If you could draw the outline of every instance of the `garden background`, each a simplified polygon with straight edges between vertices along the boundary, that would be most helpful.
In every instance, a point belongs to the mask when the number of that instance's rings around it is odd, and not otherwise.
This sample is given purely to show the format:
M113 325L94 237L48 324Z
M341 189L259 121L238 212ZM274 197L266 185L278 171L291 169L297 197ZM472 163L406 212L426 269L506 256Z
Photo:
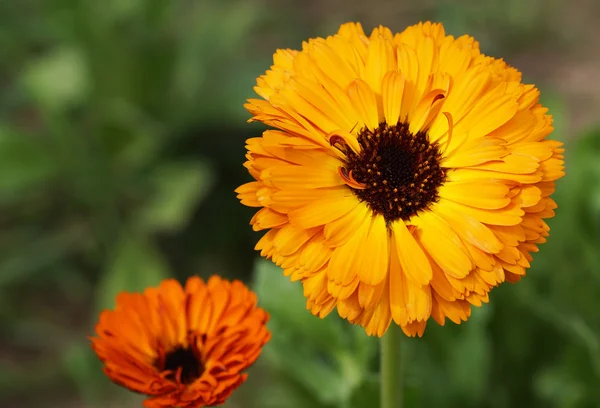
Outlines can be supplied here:
M243 167L245 138L259 135L264 126L246 124L245 99L252 96L255 78L269 68L275 48L298 48L305 38L330 35L345 21L361 21L367 32L380 23L397 32L423 19L444 22L448 34L474 34L486 54L506 59L542 90L542 100L556 120L554 138L567 142L567 176L559 182L555 198L559 205L549 241L541 247L526 278L516 285L505 284L492 292L490 304L475 309L467 324L428 325L424 338L405 340L406 407L567 408L600 407L600 24L600 3L594 0L407 0L403 1L279 0L0 0L0 406L4 408L120 408L141 406L141 398L109 383L87 341L100 310L113 306L114 296L121 290L137 291L171 276L182 280L193 274L241 278L258 292L261 305L270 311L273 337L246 382L227 403L225 408L331 408L372 407L377 405L377 340L334 317L321 321L306 312L299 284L291 284L269 262L260 262L253 246L260 236L247 225L254 211L239 204L232 190L251 179Z

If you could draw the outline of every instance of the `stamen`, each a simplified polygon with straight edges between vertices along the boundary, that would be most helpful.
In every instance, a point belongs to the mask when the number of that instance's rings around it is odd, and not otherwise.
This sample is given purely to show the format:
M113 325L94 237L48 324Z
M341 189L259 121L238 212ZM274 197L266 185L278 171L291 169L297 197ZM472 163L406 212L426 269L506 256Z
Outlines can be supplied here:
M193 382L201 376L204 370L203 364L198 358L193 349L194 346L183 348L185 347L180 346L167 353L164 358L165 359L159 358L155 363L157 368L166 374L165 378L180 384L189 384Z
M360 151L360 145L356 137L350 133L342 130L336 130L338 131L331 132L328 136L329 141L330 145L345 154L350 150L357 155Z
M345 165L338 168L340 176L359 199L367 203L374 212L383 216L388 223L399 219L408 220L420 211L426 210L430 205L438 200L438 188L445 180L445 170L440 166L441 154L436 143L430 143L425 132L410 133L408 123L400 122L396 125L380 124L377 128L372 130L365 128L359 132L358 137L352 139L357 141L358 149L345 149ZM337 143L341 140L333 136L329 139ZM432 93L430 101L437 98Z
M354 179L352 174L352 170L348 173L345 167L340 166L338 169L339 174L347 185L355 189L362 190L367 188L367 185L358 182Z
M439 109L439 105L434 111L434 106L436 102L445 99L445 91L441 89L434 89L427 93L421 100L414 111L410 129L416 132L427 128Z

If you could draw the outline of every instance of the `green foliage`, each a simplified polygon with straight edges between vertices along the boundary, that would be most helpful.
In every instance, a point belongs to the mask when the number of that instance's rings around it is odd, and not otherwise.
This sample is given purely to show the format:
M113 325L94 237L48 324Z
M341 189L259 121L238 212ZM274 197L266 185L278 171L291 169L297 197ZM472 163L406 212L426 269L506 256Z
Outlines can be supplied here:
M53 177L57 169L53 161L44 150L43 146L12 129L0 125L0 173L4 175L0 179L0 204L4 205L18 202L26 194L39 187Z
M0 378L13 378L0 392L18 400L21 406L39 406L37 397L24 391L30 379L19 372L45 366L40 395L68 394L95 406L105 406L115 393L102 373L85 337L92 333L98 310L114 306L115 295L123 291L140 291L166 277L181 277L202 271L192 268L212 255L210 233L202 240L184 238L206 198L224 189L235 204L231 174L244 174L237 158L235 170L216 171L232 149L223 153L213 140L226 140L228 133L213 132L214 124L244 122L242 102L252 91L255 72L234 73L244 60L245 34L260 18L259 9L246 2L203 2L134 0L97 3L85 0L63 0L48 3L29 0L13 6L0 2L0 75L11 79L0 83L0 207L0 288L3 352L18 355L16 367L0 365ZM62 341L48 348L21 339L24 332L40 338L49 330ZM165 254L165 247L182 248L190 240L196 247L185 252ZM228 141L243 151L243 132ZM209 214L200 217L200 224L215 217ZM1 406L14 406L13 402L0 402ZM247 215L241 213L242 226Z
M260 406L306 407L305 393L315 399L310 403L315 407L348 407L355 396L372 375L370 368L376 349L376 339L367 337L362 329L350 325L333 315L321 320L313 316L306 309L301 284L284 277L280 268L267 261L262 260L257 263L255 271L255 290L260 300L261 306L268 310L271 316L269 327L272 333L272 339L266 348L264 357L271 369L277 372L272 382L283 382L283 386L296 389L284 394L286 397L280 401L274 401L269 393L264 393ZM270 387L276 387L277 383L272 383Z
M116 296L122 291L133 292L139 292L150 286L156 286L164 279L170 276L168 266L157 251L145 237L124 232L115 246L115 252L109 259L107 270L103 275L103 279L98 286L98 311L114 308Z
M139 228L162 231L176 232L185 226L189 221L198 202L205 198L211 189L213 176L209 167L201 162L167 162L152 170L148 178L152 191L147 200L139 210L137 215Z
M246 225L253 211L238 204L232 189L250 179L243 167L245 138L257 135L261 128L247 125L243 102L251 96L256 77L269 67L274 47L300 47L300 40L316 32L313 26L330 27L363 14L355 11L313 12L316 6L297 9L250 0L171 0L56 0L0 1L0 352L0 406L31 408L54 406L119 407L140 406L140 399L109 383L88 343L99 309L111 307L120 291L138 291L167 277L217 273L227 277L252 278L262 306L270 311L273 337L242 388L227 402L227 407L291 407L356 408L378 406L377 341L333 314L322 321L306 311L301 285L283 276L280 269L264 261L256 262L252 248L257 238ZM466 325L429 326L423 339L405 339L406 407L450 407L507 408L517 407L582 408L597 406L600 394L600 310L596 304L600 286L600 132L596 128L582 135L569 135L568 113L579 108L566 105L564 96L548 85L541 96L555 118L555 137L567 143L567 176L557 184L557 217L549 221L552 235L535 258L527 277L517 285L505 285L493 291L490 304L476 310ZM511 58L517 51L538 50L551 43L555 56L561 55L558 46L574 33L555 21L560 1L440 1L419 15L444 22L449 33L476 35L487 53ZM526 82L540 83L525 68Z
M89 92L90 81L87 74L84 57L80 51L72 47L65 47L51 52L49 55L45 55L32 61L26 69L21 78L24 91L29 94L34 101L46 110L54 110L61 111L68 107L81 102Z

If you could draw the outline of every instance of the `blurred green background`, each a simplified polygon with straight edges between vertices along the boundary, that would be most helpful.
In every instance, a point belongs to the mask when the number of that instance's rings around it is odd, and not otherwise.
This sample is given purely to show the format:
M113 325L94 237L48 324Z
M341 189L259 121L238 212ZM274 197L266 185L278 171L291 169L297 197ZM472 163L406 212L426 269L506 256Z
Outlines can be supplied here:
M25 408L138 407L141 399L108 382L87 342L100 309L111 307L116 293L157 284L163 277L218 274L245 279L258 291L262 306L271 311L274 337L245 383L225 407L326 408L374 407L377 403L377 341L338 319L318 320L305 311L300 287L289 283L271 263L258 261L253 246L259 236L247 225L254 211L239 204L232 190L250 179L243 167L245 138L260 134L261 125L248 125L242 103L251 96L255 78L269 68L273 51L281 47L298 48L304 38L332 34L343 21L361 21L367 31L381 23L397 31L422 19L442 21L450 34L474 34L487 54L503 57L524 72L525 80L537 84L556 121L555 137L567 143L567 174L554 194L559 206L549 241L536 256L527 278L517 285L504 285L493 292L490 304L475 310L467 325L429 326L423 339L404 341L407 407L600 407L600 132L599 128L600 6L595 0L464 0L351 1L285 0L0 0L0 406Z

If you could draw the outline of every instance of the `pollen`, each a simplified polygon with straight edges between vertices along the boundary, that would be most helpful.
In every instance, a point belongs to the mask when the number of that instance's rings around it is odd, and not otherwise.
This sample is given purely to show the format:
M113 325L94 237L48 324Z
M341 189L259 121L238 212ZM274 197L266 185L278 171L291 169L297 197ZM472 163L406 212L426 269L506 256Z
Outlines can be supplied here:
M425 132L411 133L407 123L400 122L395 125L381 124L374 131L366 128L359 132L358 141L362 149L358 154L343 145L339 147L347 155L343 173L352 175L354 183L365 187L360 189L349 186L357 197L368 204L374 212L383 216L388 224L398 219L407 220L421 211L426 210L439 199L438 190L445 180L445 171L441 166L441 155L438 145L430 142Z

